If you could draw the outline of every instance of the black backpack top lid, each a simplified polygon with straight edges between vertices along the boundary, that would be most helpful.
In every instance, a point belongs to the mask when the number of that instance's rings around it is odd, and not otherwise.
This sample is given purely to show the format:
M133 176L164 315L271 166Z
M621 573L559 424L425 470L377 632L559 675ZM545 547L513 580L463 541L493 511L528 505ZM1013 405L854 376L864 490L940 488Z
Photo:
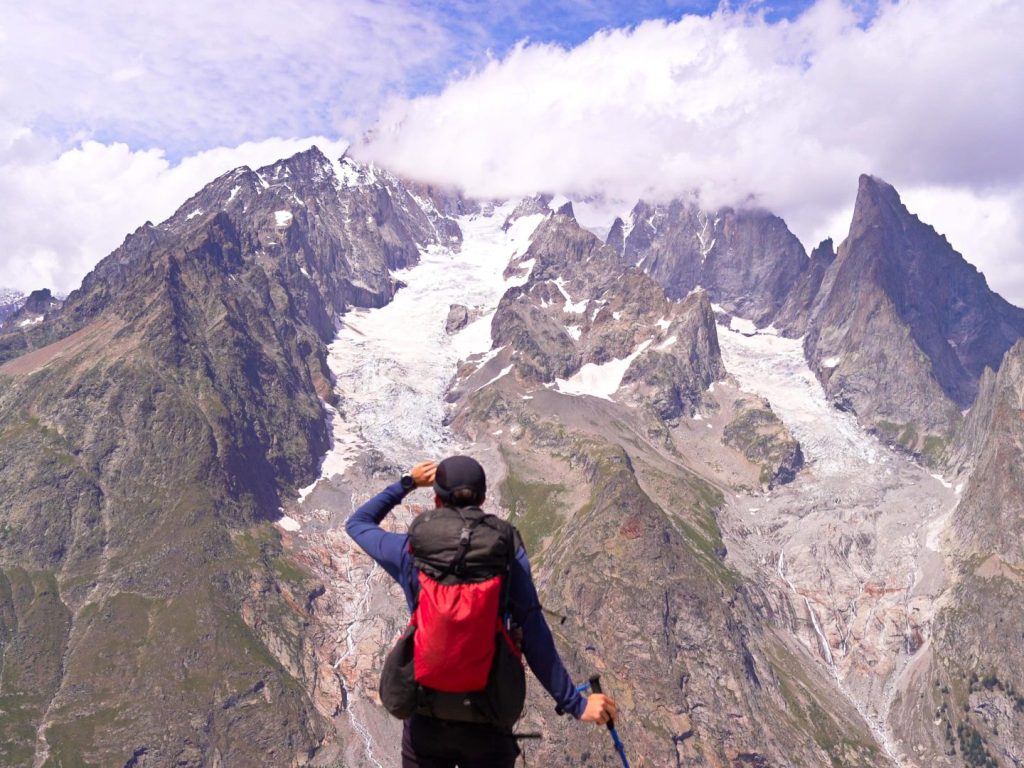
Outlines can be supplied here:
M519 547L519 537L513 525L475 507L440 507L424 512L415 518L409 528L409 538L415 566L432 578L443 583L481 582L501 574L507 573ZM464 548L464 555L459 568L460 554Z

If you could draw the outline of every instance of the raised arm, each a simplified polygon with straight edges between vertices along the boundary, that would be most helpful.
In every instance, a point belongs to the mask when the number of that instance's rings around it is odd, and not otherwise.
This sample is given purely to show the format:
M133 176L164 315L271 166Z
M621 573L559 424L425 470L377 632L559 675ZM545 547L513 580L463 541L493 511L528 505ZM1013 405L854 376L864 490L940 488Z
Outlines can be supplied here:
M346 521L346 531L350 537L394 579L400 581L400 570L407 539L405 535L385 531L380 526L381 522L393 508L401 502L406 494L399 482L395 482L384 490L359 507Z
M351 538L390 575L403 586L411 606L411 590L401 577L403 560L407 555L407 535L384 531L380 526L381 521L403 500L407 492L397 481L359 507L346 522L346 531ZM436 469L436 463L429 461L417 464L410 472L416 487L426 487L432 483Z

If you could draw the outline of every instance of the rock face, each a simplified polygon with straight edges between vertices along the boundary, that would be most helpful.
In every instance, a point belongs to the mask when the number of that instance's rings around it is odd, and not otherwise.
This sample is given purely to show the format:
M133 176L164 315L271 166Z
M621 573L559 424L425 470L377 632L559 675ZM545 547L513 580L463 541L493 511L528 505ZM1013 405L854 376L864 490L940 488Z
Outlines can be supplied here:
M830 396L838 403L855 410L862 421L917 452L937 453L959 421L959 410L973 402L984 367L996 367L1004 352L1024 333L1024 312L989 290L984 278L939 235L906 210L892 186L872 177L862 175L850 232L824 279L809 326L805 347L808 359ZM899 367L899 377L887 375L895 362Z
M765 211L724 208L713 212L702 210L694 204L676 200L666 206L652 206L641 202L631 211L632 226L624 240L622 254L627 263L636 263L663 286L670 298L681 298L699 286L707 290L712 301L722 306L724 310L755 322L759 327L770 323L781 308L793 286L807 269L808 259L803 247L781 219Z
M450 335L456 333L464 328L467 324L469 320L469 310L465 305L457 304L453 304L450 308L448 316L446 320L445 327L446 333Z
M958 446L960 455L973 454L967 463L972 469L953 517L949 541L959 574L937 618L934 639L891 719L897 729L922 747L922 765L979 765L1024 766L1024 647L1016 640L1024 635L1024 613L1019 609L1024 599L1024 434L1024 341L1019 341L1006 353L997 375L987 370L981 381L981 389Z
M733 405L735 416L725 428L723 436L725 444L737 449L753 463L761 467L760 481L763 486L769 489L792 481L804 463L803 454L799 443L772 410L766 399L746 396L736 399Z
M773 319L773 323L780 332L787 336L798 338L804 335L811 320L817 299L823 282L836 257L832 239L826 239L812 251L808 267L791 289L784 304L777 315Z
M44 288L32 292L25 299L21 309L24 315L44 315L60 307L62 303L53 296L49 289Z
M388 270L415 264L420 248L437 241L436 210L422 208L397 180L347 159L333 163L315 149L257 171L242 167L215 180L160 226L144 225L94 270L60 308L34 326L3 328L0 376L0 653L2 657L0 741L4 765L293 765L308 761L326 735L326 722L298 680L312 678L304 633L318 588L308 575L282 559L278 532L266 521L277 517L282 496L309 480L329 442L320 397L331 398L324 344L332 338L337 314L351 306L375 306L389 300L396 288Z
M614 250L606 246L567 215L556 213L540 225L520 262L533 262L527 282L504 295L491 326L494 347L508 347L518 376L525 381L544 383L573 379L586 366L594 367L629 359L620 379L624 399L650 404L662 420L670 421L693 413L710 383L724 376L710 305L706 293L699 292L680 303L669 302L663 290L649 277L635 268L625 268Z
M964 434L974 437L974 469L967 484L955 521L955 527L966 558L977 552L984 555L994 554L1014 568L1024 568L1024 340L1019 340L1006 354L996 375L989 369L982 378L981 391L968 419Z

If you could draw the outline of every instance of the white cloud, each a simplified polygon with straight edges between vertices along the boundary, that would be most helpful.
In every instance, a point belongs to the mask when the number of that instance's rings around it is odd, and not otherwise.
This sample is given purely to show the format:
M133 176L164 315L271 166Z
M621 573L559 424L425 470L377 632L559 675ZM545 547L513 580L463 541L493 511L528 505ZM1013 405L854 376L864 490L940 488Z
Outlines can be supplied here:
M381 97L430 72L439 75L454 41L428 10L409 0L217 0L180 0L173 3L132 0L105 0L100 4L75 0L38 0L6 4L0 21L0 90L4 120L62 140L81 131L86 139L127 141L133 147L162 147L179 156L217 145L230 146L274 136L348 133L375 116Z
M133 151L124 144L102 144L90 140L51 159L42 159L38 150L48 148L49 142L38 140L28 131L0 132L0 214L4 223L5 243L0 255L0 287L12 287L27 291L45 286L64 293L77 287L86 273L124 239L125 235L147 221L159 222L171 215L183 202L216 176L241 165L259 167L317 144L325 153L339 157L347 144L319 137L302 139L275 139L207 150L172 165L161 150ZM21 149L13 158L11 146Z
M688 16L676 23L648 22L631 29L602 32L572 50L541 44L523 44L435 95L391 102L371 143L359 151L410 176L456 184L479 196L510 196L548 190L579 196L602 194L627 200L668 198L697 189L707 205L753 200L781 214L809 247L823 235L844 236L835 222L851 206L860 172L874 173L904 190L920 190L921 214L987 272L991 284L1017 303L1024 303L1024 279L1015 267L1024 257L1019 208L1006 217L984 212L987 203L1000 208L1020 199L1024 184L1024 152L1019 141L1024 122L1024 4L1003 0L909 0L883 5L869 25L840 0L822 0L794 22L768 23L755 13L720 11L709 18ZM977 229L959 225L957 207L939 204L935 189L947 190L973 211Z

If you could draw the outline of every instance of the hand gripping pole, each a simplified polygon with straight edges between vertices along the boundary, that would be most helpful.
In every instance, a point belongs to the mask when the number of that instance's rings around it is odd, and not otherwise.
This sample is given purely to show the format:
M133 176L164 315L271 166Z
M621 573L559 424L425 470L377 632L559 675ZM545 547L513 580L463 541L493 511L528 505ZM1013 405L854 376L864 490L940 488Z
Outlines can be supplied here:
M614 725L614 721L609 719L607 726L610 733L616 750L622 762L624 768L630 768L628 760L626 756L624 746L620 738ZM598 694L602 693L600 679L600 675L593 675L590 679L587 685L594 693Z

